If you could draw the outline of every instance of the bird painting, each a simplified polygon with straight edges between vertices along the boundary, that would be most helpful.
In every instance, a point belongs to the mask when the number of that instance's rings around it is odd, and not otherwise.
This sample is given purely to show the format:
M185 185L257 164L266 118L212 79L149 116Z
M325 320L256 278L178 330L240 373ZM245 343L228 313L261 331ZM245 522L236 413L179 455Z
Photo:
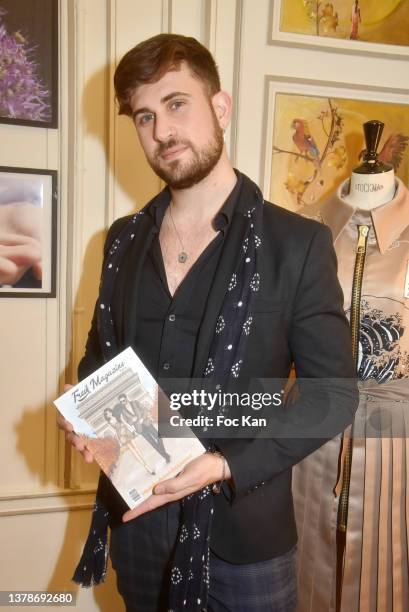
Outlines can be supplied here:
M292 129L295 130L292 138L301 155L311 159L313 162L319 162L319 150L310 132L307 121L301 119L294 119L291 125Z
M356 99L277 93L275 100L271 167L273 179L270 189L270 196L272 200L291 210L307 209L314 215L313 207L330 196L355 168L363 144L362 133L362 124L374 117L386 125L378 150L379 161L393 166L397 175L405 184L409 184L409 104L400 104Z
M398 169L402 161L404 154L409 142L409 137L400 133L392 133L387 139L378 155L378 160L388 164L392 165L395 171ZM359 155L359 159L363 158L366 151L364 148Z
M383 162L392 165L396 171L402 161L404 153L409 142L409 137L399 133L396 133L389 136L378 155L378 159Z

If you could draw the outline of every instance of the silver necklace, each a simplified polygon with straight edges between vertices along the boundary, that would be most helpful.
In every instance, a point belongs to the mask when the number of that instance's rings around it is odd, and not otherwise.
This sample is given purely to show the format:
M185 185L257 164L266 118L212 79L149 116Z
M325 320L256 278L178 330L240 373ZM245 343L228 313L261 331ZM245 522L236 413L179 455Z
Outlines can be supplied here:
M188 257L181 239L176 227L172 214L171 208L172 204L172 201L169 205L169 211L171 220L176 234L181 246L181 250L178 255L178 260L180 263L184 263L187 261Z

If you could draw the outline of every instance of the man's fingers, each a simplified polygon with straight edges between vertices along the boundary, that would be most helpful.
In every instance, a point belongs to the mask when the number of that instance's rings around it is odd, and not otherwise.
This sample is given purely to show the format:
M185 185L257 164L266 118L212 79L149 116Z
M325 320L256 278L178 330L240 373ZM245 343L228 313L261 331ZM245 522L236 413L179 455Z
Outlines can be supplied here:
M81 436L76 434L72 431L72 432L66 434L66 439L75 449L81 453L86 463L92 463L94 460L94 456L92 452L87 447L87 439L85 436Z
M86 446L86 437L78 435L73 432L69 434L68 433L67 437L73 446L79 451L83 453L86 449L88 454L89 453L90 453Z
M152 495L134 509L128 511L124 514L122 518L123 522L127 522L134 519L143 514L161 506L165 505L167 503L181 499L186 496L193 492L191 488L187 489L183 489L174 494Z
M73 431L66 433L66 438L68 442L72 444L76 449L82 451L83 449L83 443L81 443L81 440L79 436Z
M165 495L159 497L152 495L135 508L126 512L122 518L123 522L127 522L166 503L169 501L171 496Z
M182 471L175 477L162 481L155 486L154 490L154 494L161 494L159 495L176 493L189 487L191 479L186 473Z
M153 494L141 504L134 509L127 512L123 515L123 521L126 522L169 502L178 500L189 495L194 492L199 490L205 486L208 482L206 472L210 459L204 454L185 465L184 469L175 477L159 482L154 488Z
M60 428L66 432L71 432L73 431L73 427L71 423L64 418L61 414L57 414L57 424Z
M94 457L92 452L85 446L83 452L82 450L82 454L86 463L91 463L94 461Z
M67 420L64 417L61 413L57 413L57 425L66 432L71 432L73 431L73 427L71 423ZM68 384L64 384L64 392L68 391L69 389L73 387L73 385Z
M57 424L65 433L66 440L77 450L83 455L84 460L88 463L92 463L94 460L94 456L92 452L87 447L87 437L80 435L78 435L74 432L72 424L68 421L59 413L57 416ZM74 386L69 384L64 384L64 391L66 392Z

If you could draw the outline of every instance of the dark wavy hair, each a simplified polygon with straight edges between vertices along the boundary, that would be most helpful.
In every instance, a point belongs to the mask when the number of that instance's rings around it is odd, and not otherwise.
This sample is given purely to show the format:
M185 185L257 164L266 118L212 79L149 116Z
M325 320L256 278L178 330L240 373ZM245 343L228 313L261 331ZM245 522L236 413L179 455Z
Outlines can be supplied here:
M130 98L137 87L143 84L156 82L170 70L177 70L182 62L186 62L193 75L203 82L210 97L221 90L220 80L217 66L213 57L206 47L193 38L175 34L159 34L140 43L127 52L118 64L114 76L114 86L120 114L132 116L132 110L130 106Z

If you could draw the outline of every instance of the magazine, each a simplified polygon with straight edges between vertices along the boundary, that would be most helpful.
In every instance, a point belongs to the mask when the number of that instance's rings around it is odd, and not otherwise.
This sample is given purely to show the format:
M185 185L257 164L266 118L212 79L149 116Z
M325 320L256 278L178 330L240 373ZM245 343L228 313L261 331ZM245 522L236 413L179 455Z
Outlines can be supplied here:
M176 476L189 461L202 454L205 449L199 440L193 436L186 426L180 428L180 438L159 438L158 433L158 394L163 393L152 376L132 349L128 348L118 355L54 401L57 408L72 425L76 433L87 437L87 446L102 469L122 496L130 508L134 508L151 495L153 488L159 481Z

